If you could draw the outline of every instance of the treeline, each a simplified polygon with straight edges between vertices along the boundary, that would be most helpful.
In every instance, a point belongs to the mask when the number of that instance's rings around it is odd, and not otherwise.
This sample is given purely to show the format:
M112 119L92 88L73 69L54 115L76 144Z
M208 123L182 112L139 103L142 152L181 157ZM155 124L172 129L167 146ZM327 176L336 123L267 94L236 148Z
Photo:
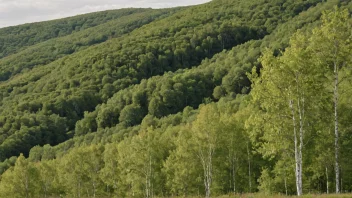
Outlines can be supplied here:
M151 9L132 9L124 9L91 13L68 18L49 21L36 23L27 24L3 28L0 29L0 43L2 44L0 47L0 58L2 58L12 54L14 54L24 49L29 46L49 40L54 38L61 37L93 27L97 26L114 19L136 13L145 12Z
M275 183L275 179L284 179L286 186L287 178L287 172L291 169L284 169L290 164L295 164L294 173L291 177L295 179L296 192L299 196L303 194L305 183L310 183L309 180L316 176L326 181L325 187L328 194L332 187L336 193L340 193L342 188L346 190L342 184L341 172L349 171L350 165L345 166L345 162L351 159L348 150L352 148L350 133L351 99L349 99L351 82L351 69L352 29L350 13L347 9L341 11L337 6L331 11L325 11L322 16L321 25L309 32L298 31L291 39L290 45L280 56L275 57L272 51L265 52L261 59L262 65L259 77L255 68L252 74L252 88L251 95L256 108L247 122L252 138L259 140L258 149L264 157L274 160L276 164L272 167L264 167L260 178L261 184L260 188L268 192L275 191L279 187ZM321 184L311 184L313 189L319 189ZM332 169L334 181L330 180Z
M262 161L259 156L252 153L251 144L244 128L243 118L246 113L241 106L241 101L246 101L246 97L240 96L235 100L222 100L218 104L212 103L207 105L203 105L198 113L186 108L183 113L173 119L177 126L166 122L159 128L154 128L153 124L159 122L154 118L146 122L136 135L125 138L122 142L99 145L82 146L71 150L61 157L56 158L48 148L35 147L31 152L29 158L25 159L22 154L17 160L15 167L11 168L2 175L0 190L1 196L10 194L16 197L56 196L60 195L78 197L128 196L145 197L177 195L181 196L210 194L214 195L219 194L247 192L255 191L257 184L255 178L261 173L258 165ZM204 181L209 188L204 189ZM27 182L27 185L19 185Z
M82 119L86 111L92 112L116 93L135 84L139 84L142 80L170 71L174 71L199 65L203 59L210 58L217 53L253 39L259 39L272 31L277 25L285 22L319 1L306 1L302 2L288 1L269 2L265 1L214 1L210 3L178 11L169 17L155 21L119 38L114 38L105 42L66 56L47 65L38 65L31 70L13 77L9 80L0 84L1 98L1 107L0 124L2 128L0 140L0 159L4 160L9 157L23 153L27 156L30 148L36 145L53 144L69 139L75 134L76 122ZM225 85L217 90L217 97L230 92L242 93L242 87L246 87L244 72L240 72L230 69L233 76L239 79L232 82L233 78L229 76L223 80ZM160 96L154 99L150 96L146 103L153 99L154 111L162 111L163 105ZM196 92L187 92L183 94L200 94L211 98L213 91L201 88ZM188 105L187 101L174 107L170 106L166 113L174 113ZM139 119L148 112L143 112L137 121L127 121L128 125L138 124ZM274 8L282 10L281 14L266 11ZM193 107L204 99L194 97ZM89 127L93 132L95 119L91 119ZM126 120L134 107L129 109L125 109ZM244 80L244 85L231 84ZM113 120L109 126L119 122ZM167 115L160 113L154 113L158 116ZM241 56L245 57L246 53L241 51ZM257 50L253 50L253 54L259 54ZM291 7L297 7L294 12ZM216 80L214 88L220 79ZM144 105L142 100L138 105ZM113 116L119 117L119 112ZM192 96L181 96L187 98ZM88 133L85 131L80 134ZM230 90L235 87L234 91Z
M126 16L121 16L116 19L112 19L93 28L84 30L69 34L71 35L51 39L45 42L30 46L23 50L11 56L0 59L0 66L1 70L0 75L0 80L5 81L14 76L20 73L25 73L31 70L33 67L48 64L56 60L79 51L86 49L90 46L101 43L113 38L119 37L155 20L166 17L176 10L178 9L149 10L148 9L143 12L132 13Z

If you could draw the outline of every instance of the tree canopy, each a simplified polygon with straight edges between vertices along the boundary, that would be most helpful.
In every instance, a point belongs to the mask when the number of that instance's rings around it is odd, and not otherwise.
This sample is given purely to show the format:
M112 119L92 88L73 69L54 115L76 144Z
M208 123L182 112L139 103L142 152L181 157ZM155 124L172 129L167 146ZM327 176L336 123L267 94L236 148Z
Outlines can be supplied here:
M351 99L351 17L352 3L347 1L293 0L214 0L203 5L165 9L123 9L94 13L63 19L0 29L0 109L0 198L11 194L15 197L120 197L211 196L254 192L287 194L326 193L351 191L352 171L350 164L352 144L350 135Z

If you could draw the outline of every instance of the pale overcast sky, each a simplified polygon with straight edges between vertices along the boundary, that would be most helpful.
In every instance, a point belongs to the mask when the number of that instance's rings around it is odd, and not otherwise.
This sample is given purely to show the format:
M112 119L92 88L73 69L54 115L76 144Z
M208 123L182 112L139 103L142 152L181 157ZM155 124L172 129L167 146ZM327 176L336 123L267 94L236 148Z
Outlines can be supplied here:
M161 8L170 7L192 5L208 2L211 0L0 0L0 28L3 27L10 26L32 22L42 21L60 18L97 11L115 9L121 8L138 7L138 8L143 7Z

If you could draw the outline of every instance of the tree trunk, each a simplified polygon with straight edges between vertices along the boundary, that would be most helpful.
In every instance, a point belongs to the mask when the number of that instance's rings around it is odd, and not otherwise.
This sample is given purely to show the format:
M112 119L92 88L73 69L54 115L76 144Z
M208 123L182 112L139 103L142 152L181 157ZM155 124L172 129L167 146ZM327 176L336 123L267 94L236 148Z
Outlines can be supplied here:
M285 191L287 197L288 195L287 182L286 169L285 172L284 177Z
M203 167L204 177L204 184L205 188L206 198L209 198L211 195L212 176L212 160L215 150L215 146L208 142L208 143L207 147L203 150L200 148L198 155ZM208 131L207 133L207 137L208 141L210 140L210 136Z
M303 157L302 153L303 147L304 125L304 112L305 114L304 107L304 92L301 91L299 85L300 85L299 78L299 73L297 73L296 76L296 84L297 94L298 92L300 96L298 97L297 104L297 108L299 116L299 139L298 158L298 162L299 170L298 174L299 180L298 179L299 185L299 196L303 194L303 190L302 188L303 184L302 179L303 170L302 166L303 162Z
M152 159L150 153L149 156L149 180L148 178L149 184L148 182L149 186L149 197L153 197L153 192L152 177L152 173L153 175L152 170Z
M149 198L149 185L148 176L148 172L146 175L146 182L145 180L146 184L145 182L146 188L145 186L146 193L145 191L146 195L146 198Z
M251 193L252 184L251 183L251 167L250 156L249 145L248 145L249 143L247 142L247 152L248 166L248 175L249 189L249 193Z
M336 193L340 193L340 182L339 163L338 161L339 157L339 141L338 122L338 69L336 61L334 64L335 81L334 86L334 105L335 129L335 167L336 185Z
M340 185L340 192L343 192L343 181L341 176L340 175L341 180Z
M145 183L146 187L145 186L146 193L145 191L146 195L146 198L148 198L152 197L152 180L151 182L152 176L152 161L151 156L149 153L149 158L148 162L147 169L145 172L146 180L146 185Z
M329 193L329 183L328 170L327 165L326 167L326 183L327 189L326 187L327 193L328 195Z
M294 114L293 103L292 99L291 101L290 99L290 106L292 113L292 117L294 133L294 142L295 160L295 171L296 183L297 195L300 196L302 195L302 188L301 183L302 185L301 178L301 171L300 158L299 154L297 133L296 126L296 122Z
M204 177L204 186L205 188L206 198L209 198L211 194L211 190L212 176L212 161L213 149L210 147L206 153L205 157L202 151L200 151L199 156L200 159L203 167Z
M301 106L299 104L299 109L300 125L300 131L299 135L300 139L299 148L299 163L300 168L299 176L300 188L300 192L301 196L303 194L302 190L303 192L302 185L303 187L302 177L303 167L302 169L303 161L303 157L302 153L303 147L303 136L304 131L303 126L304 126L302 113L303 115L304 111L302 109L301 111ZM300 102L297 103L300 104Z
M208 153L208 157L207 155L208 160L206 160L206 185L205 183L206 187L206 197L209 198L211 195L211 191L212 175L212 148L209 148Z
M94 180L93 182L93 197L95 198L96 196L96 185Z
M235 164L236 160L237 159L233 158L232 168L233 176L233 188L234 196L236 193L236 168Z
M233 147L233 140L234 138L232 134L231 142L229 150L229 159L231 166L231 170L230 181L230 190L232 187L234 195L236 195L236 166L237 158L235 153L235 149Z
M209 191L208 186L208 181L207 176L208 178L208 172L207 170L208 168L204 159L203 158L203 162L204 178L204 186L205 188L206 198L209 198L210 197L209 193L210 195Z

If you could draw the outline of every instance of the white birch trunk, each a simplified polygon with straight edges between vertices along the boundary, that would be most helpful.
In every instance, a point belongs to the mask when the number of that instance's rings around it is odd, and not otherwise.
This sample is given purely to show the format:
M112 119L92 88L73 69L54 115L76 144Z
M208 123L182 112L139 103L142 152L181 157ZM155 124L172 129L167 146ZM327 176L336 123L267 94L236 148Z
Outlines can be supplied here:
M300 196L302 195L302 188L301 183L302 185L301 178L301 169L299 151L298 144L296 120L294 114L293 102L294 101L290 100L290 106L292 114L293 127L294 133L294 141L295 159L295 169L296 185L297 195Z
M286 171L285 172L284 178L285 192L286 196L288 196L287 182Z
M297 94L299 94L299 96L297 102L297 107L299 118L299 139L298 158L298 164L299 168L298 175L298 196L302 195L303 193L303 184L302 179L303 169L302 164L303 166L303 156L302 152L303 148L304 125L304 112L305 114L304 107L304 92L301 91L299 85L300 85L299 78L299 73L297 73L296 76L296 86Z
M236 159L234 156L232 165L233 179L233 191L235 195L236 193L236 167L235 162L236 164Z
M148 182L148 176L146 173L146 179L145 183L146 187L145 186L146 193L145 191L146 195L146 198L150 197L149 196Z
M299 139L300 137L299 146L299 167L300 165L299 171L300 169L299 176L299 185L300 195L304 194L303 193L303 191L302 187L303 187L302 177L303 167L302 169L303 159L302 151L303 149L303 136L304 131L303 126L304 126L302 113L303 115L304 111L302 110L301 109L300 102L298 101L299 116L300 120L300 128Z
M328 169L326 165L326 183L327 187L326 191L327 189L327 194L329 194L329 182Z
M339 162L338 163L339 155L339 141L338 122L338 67L336 61L334 64L335 81L334 86L334 106L335 132L335 167L336 185L336 193L340 193L340 181Z
M251 193L252 184L251 183L251 168L250 155L249 146L247 141L247 153L248 167L248 175L249 189L249 193Z
M212 176L212 160L215 150L215 146L208 142L208 145L202 151L202 148L199 148L198 155L203 167L204 177L204 184L205 188L206 198L209 198L211 195ZM208 131L207 133L207 137L208 141L210 140L210 136Z
M203 167L204 179L204 184L206 196L206 198L209 198L211 195L212 174L212 159L214 151L213 150L212 146L209 146L208 151L206 151L206 155L204 155L203 151L200 150L198 156L201 161Z
M233 139L234 137L232 136L229 151L229 156L228 158L231 165L231 177L229 183L230 181L230 188L234 189L233 190L234 195L236 195L236 173L237 165L236 167L237 158L235 153L235 149L233 147Z

